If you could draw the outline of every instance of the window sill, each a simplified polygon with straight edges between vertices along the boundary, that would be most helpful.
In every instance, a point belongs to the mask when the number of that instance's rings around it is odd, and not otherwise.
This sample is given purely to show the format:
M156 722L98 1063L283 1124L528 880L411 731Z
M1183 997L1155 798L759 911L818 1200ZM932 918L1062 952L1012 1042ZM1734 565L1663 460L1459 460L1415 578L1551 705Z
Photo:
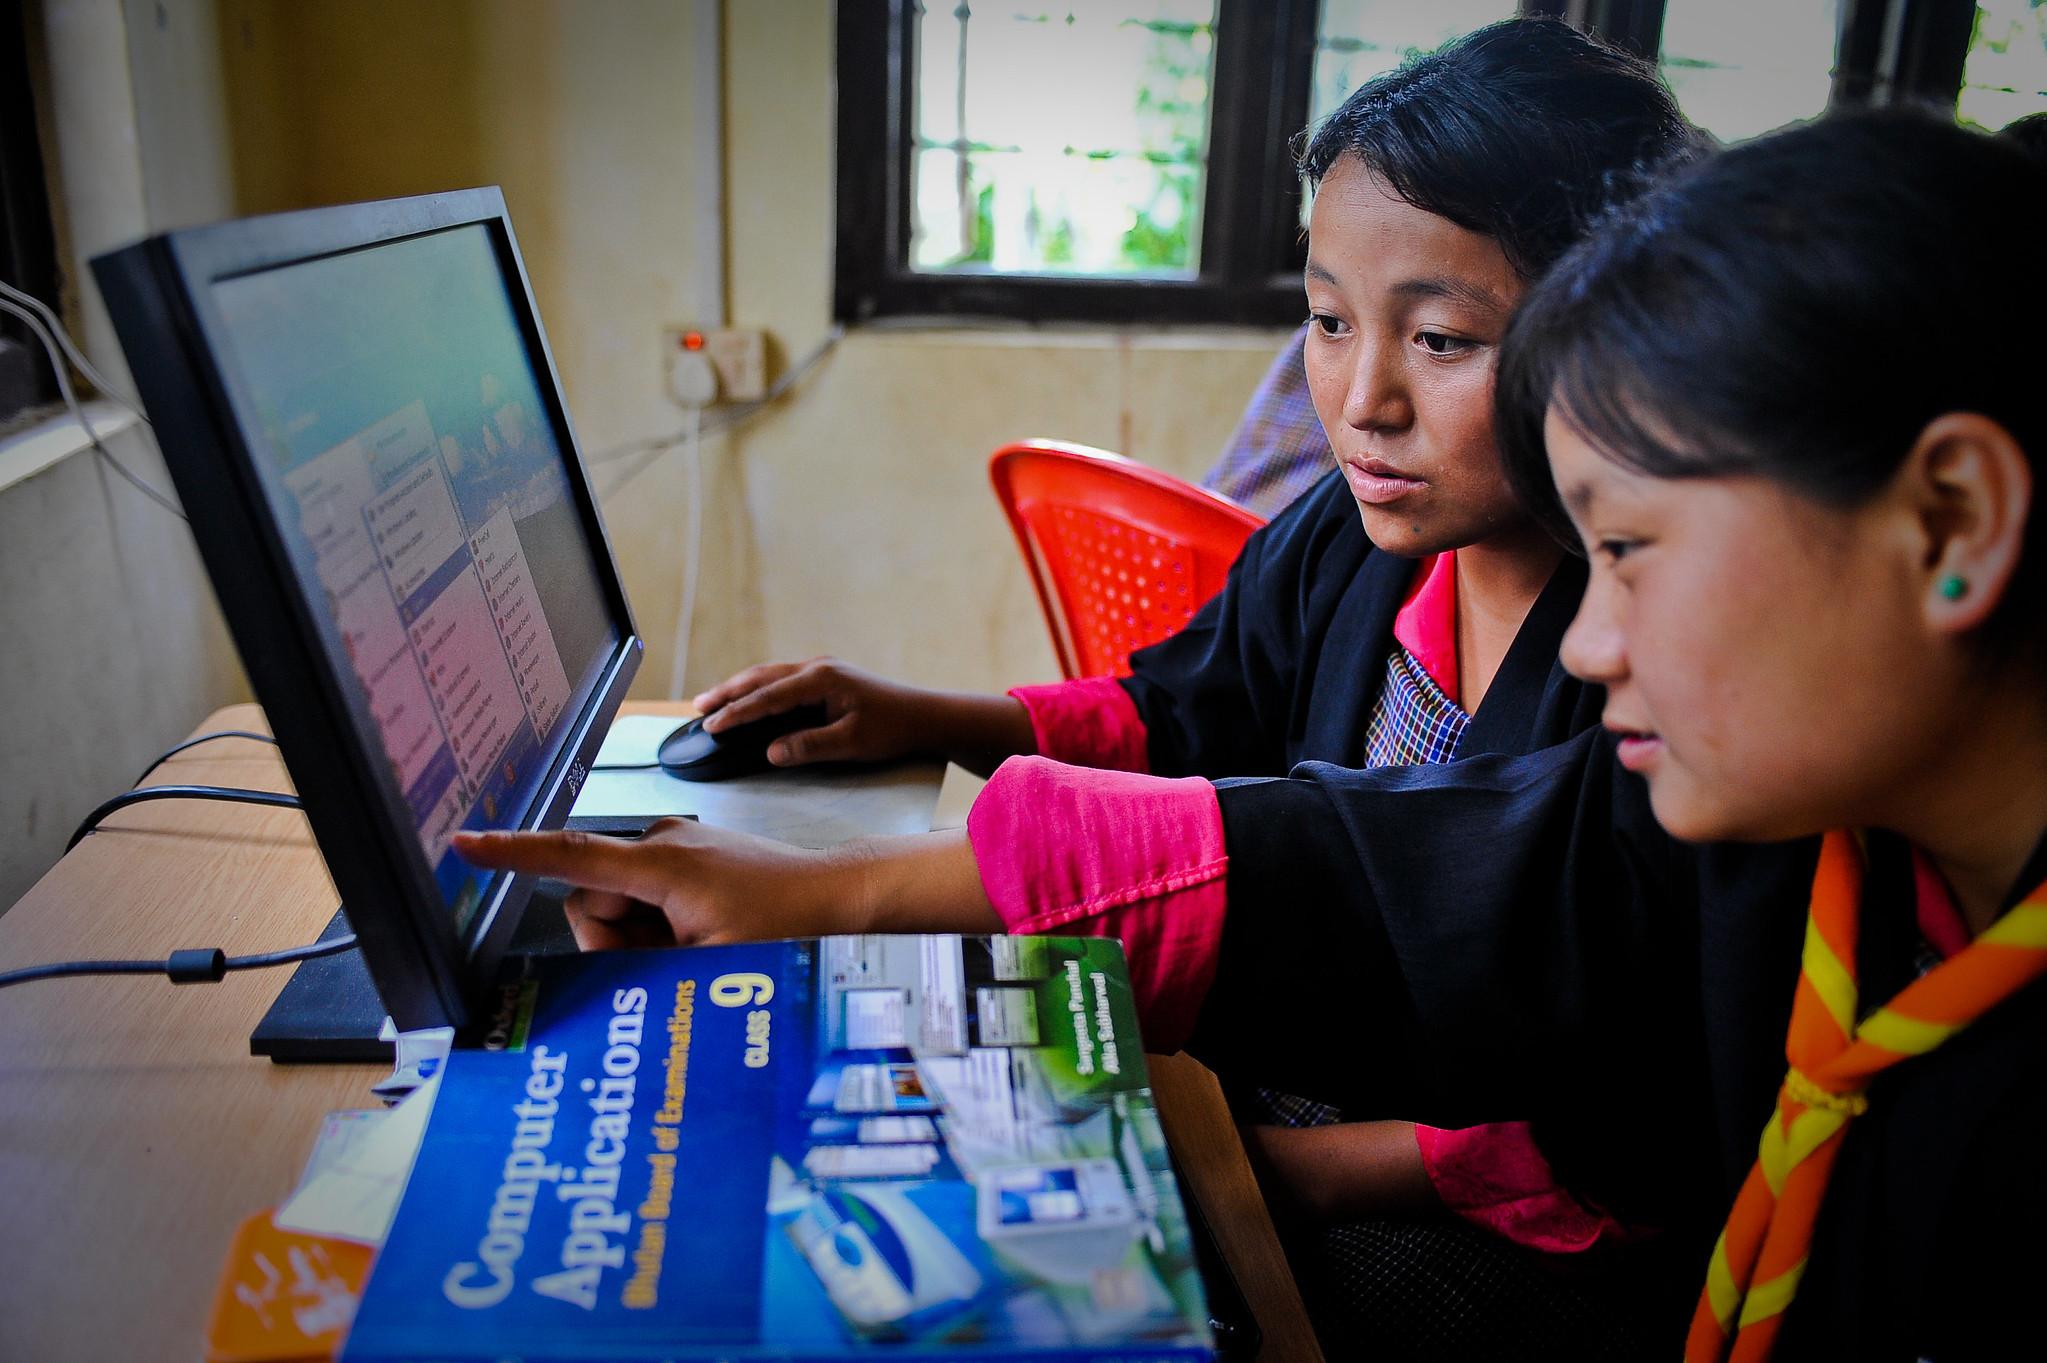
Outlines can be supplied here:
M1247 325L1243 326L1205 325L1147 328L1102 323L1050 322L995 323L990 321L926 317L890 317L847 326L846 338L914 344L936 344L951 349L963 347L1088 350L1128 348L1141 351L1274 351L1291 333L1292 326Z
M22 483L74 454L89 451L92 446L82 425L68 410L60 410L0 439L0 493ZM141 424L134 414L112 402L96 401L84 404L86 416L103 442Z

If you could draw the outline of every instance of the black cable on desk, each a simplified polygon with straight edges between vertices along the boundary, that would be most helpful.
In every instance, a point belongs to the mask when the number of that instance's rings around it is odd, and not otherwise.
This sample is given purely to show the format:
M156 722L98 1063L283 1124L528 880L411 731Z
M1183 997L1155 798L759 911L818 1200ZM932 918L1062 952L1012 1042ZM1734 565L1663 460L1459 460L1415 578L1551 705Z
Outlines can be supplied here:
M163 974L175 984L217 982L231 971L272 967L339 954L357 947L357 935L349 933L310 944L271 952L229 958L220 948L180 949L163 960L127 959L83 960L42 964L0 973L0 988L36 980L94 975ZM300 798L288 793L206 785L161 785L129 790L102 803L75 830L66 848L67 853L95 829L106 816L131 805L169 798L252 804L278 808L303 809ZM238 737L276 745L272 736L251 731L234 730L209 733L180 743L159 756L142 772L142 777L179 752L221 738Z
M228 730L203 734L180 743L160 754L131 781L131 786L137 786L154 770L173 756L192 748L220 739L231 738L240 738L277 746L276 739L271 735L245 730Z
M175 984L218 982L229 971L263 968L338 954L356 948L356 934L351 933L296 948L231 958L218 948L179 950L163 960L85 960L45 964L0 973L0 988L36 980L89 975L164 974Z
M280 808L303 809L299 797L287 793L205 785L157 785L127 791L104 802L83 820L67 843L67 853L96 828L104 818L125 807L156 800L185 799L254 804Z

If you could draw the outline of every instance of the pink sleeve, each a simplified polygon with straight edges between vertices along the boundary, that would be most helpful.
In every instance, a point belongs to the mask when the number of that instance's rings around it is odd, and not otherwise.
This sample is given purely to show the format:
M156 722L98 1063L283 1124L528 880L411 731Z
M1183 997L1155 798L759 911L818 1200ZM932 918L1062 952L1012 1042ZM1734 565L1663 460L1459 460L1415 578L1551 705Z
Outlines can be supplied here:
M1633 1231L1610 1216L1584 1204L1563 1188L1534 1140L1527 1122L1508 1122L1449 1130L1417 1125L1416 1132L1424 1168L1442 1202L1458 1215L1515 1243L1547 1253L1575 1253L1629 1239Z
M1114 678L1097 677L1044 685L1017 687L1006 693L1023 704L1031 723L1039 755L1072 765L1141 773L1148 771L1147 729L1127 691Z
M977 798L968 816L968 835L985 889L1008 931L1018 933L1117 936L1124 944L1147 1050L1171 1053L1185 1044L1214 977L1226 902L1224 833L1213 786L1199 778L1170 779L1065 766L1039 756L1005 761Z

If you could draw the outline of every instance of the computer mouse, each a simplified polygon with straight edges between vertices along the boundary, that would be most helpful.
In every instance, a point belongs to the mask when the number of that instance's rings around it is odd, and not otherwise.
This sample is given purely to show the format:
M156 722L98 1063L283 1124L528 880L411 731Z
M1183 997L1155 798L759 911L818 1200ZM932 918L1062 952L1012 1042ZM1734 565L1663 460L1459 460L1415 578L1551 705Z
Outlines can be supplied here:
M828 722L827 710L821 703L797 707L717 734L704 730L702 717L683 723L660 744L657 756L660 766L671 775L689 781L715 781L774 770L765 752L774 739L797 730L818 727Z

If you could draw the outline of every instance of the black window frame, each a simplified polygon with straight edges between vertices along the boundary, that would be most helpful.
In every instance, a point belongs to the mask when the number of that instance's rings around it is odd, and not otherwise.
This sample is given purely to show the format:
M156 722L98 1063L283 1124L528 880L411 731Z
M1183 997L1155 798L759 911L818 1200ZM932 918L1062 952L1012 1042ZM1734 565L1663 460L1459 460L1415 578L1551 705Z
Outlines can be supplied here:
M1283 325L1305 315L1300 292L1299 188L1287 150L1288 138L1306 123L1319 0L1219 0L1200 254L1195 275L1182 279L917 271L909 269L911 96L917 0L838 0L838 136L834 310L838 320L855 324L896 317L990 321ZM1265 194L1244 194L1247 184L1267 185Z
M0 279L56 308L60 276L28 56L29 35L22 0L0 0ZM0 429L60 397L46 350L24 321L0 308L0 333L27 351L32 375L26 402L0 404Z
M1828 108L1916 101L1953 107L1959 98L1976 8L1975 0L1845 0ZM1570 22L1654 62L1660 58L1662 28L1669 0L1567 0L1556 9Z
M1289 149L1292 136L1307 124L1320 0L1219 0L1200 258L1193 277L1178 279L972 272L919 272L909 268L913 57L919 0L837 0L834 316L843 323L1048 323L1285 325L1302 319L1300 276L1306 253L1300 229L1300 186ZM1846 0L1829 106L1921 100L1954 106L1960 94L1975 0ZM1522 0L1518 13L1554 15L1656 62L1667 0Z

